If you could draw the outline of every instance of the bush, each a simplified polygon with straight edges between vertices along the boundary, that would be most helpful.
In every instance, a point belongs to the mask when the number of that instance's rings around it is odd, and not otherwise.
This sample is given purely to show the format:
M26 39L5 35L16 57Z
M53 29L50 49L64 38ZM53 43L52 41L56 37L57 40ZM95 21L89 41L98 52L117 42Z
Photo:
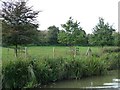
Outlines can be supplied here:
M67 79L78 79L82 77L83 75L83 65L84 65L82 61L82 60L76 58L76 59L67 60L65 64L65 74L64 78Z
M98 57L93 56L91 57L87 57L85 61L84 60L85 65L84 76L91 76L96 75L100 75L104 74L107 70L107 68L106 64L103 59L102 59Z
M41 60L37 60L33 63L33 67L37 80L38 83L41 84L48 84L50 82L54 82L58 80L61 80L63 78L64 68L64 60L61 58L51 59L53 58L46 58L42 59L41 57Z
M110 70L119 69L120 67L120 53L107 53L103 55L102 54L101 59L105 60L105 61L107 65L107 69Z
M23 88L21 87L25 86L26 83L29 82L28 77L28 69L27 71L29 64L29 62L24 60L15 60L17 61L12 62L14 61L8 61L6 65L3 65L3 70L2 68L3 72L2 70L3 76L3 87L8 88Z
M51 75L51 71L49 65L46 65L48 64L44 61L39 60L41 61L37 60L35 60L37 61L33 63L33 69L35 73L37 81L39 84L45 84L49 82L49 76Z

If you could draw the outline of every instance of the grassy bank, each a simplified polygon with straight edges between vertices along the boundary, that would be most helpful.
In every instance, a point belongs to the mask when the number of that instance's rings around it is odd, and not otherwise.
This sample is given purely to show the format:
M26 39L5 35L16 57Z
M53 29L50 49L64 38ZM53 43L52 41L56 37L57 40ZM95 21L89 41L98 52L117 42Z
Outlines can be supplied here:
M98 52L100 53L92 53L92 55L88 56L85 55L85 51L84 53L79 55L74 58L72 56L70 57L65 57L67 56L61 57L47 57L33 56L25 58L24 57L20 57L16 59L12 58L14 59L11 58L11 60L3 60L3 70L2 68L3 76L3 87L8 88L23 88L28 87L26 88L32 87L36 87L42 85L47 84L51 82L55 82L60 80L71 79L80 79L84 77L88 77L96 75L101 75L106 74L108 70L118 69L120 64L120 54L118 48L104 48L104 50L100 51ZM31 53L35 53L33 50L39 50L37 49L33 49L32 51L34 52ZM59 49L62 47L58 47ZM34 47L29 47L32 48ZM38 48L37 46L36 48ZM48 53L50 53L49 51Z

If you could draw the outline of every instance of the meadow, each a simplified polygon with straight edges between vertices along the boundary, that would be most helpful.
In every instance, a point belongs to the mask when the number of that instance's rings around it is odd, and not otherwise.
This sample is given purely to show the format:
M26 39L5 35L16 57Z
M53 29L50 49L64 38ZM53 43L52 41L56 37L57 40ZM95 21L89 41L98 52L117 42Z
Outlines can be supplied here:
M72 55L70 47L66 46L30 46L32 47L27 47L27 53L29 56L36 57L51 57L49 58L53 57L53 47L54 49L54 57L71 57L71 53ZM9 48L3 47L2 50L2 60L9 60L7 59L11 60L14 59L15 55L14 50L13 48ZM88 47L78 46L75 47L79 48L78 55L77 54L78 58L80 55L85 55L87 51ZM100 53L101 52L103 48L101 47L90 47L92 51L92 53ZM112 47L108 47L106 48L110 48ZM74 47L73 47L71 48L76 48ZM22 54L24 54L23 52Z

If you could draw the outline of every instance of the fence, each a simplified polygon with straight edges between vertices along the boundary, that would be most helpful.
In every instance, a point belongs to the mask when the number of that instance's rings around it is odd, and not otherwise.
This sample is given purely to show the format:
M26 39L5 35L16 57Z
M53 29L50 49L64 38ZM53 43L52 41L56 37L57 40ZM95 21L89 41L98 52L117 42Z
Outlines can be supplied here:
M60 57L76 57L77 56L78 57L84 55L89 56L90 55L92 51L91 51L89 47L87 51L87 48L82 48L73 46L69 47L52 47L48 46L50 47L38 47L32 48L34 47L29 47L29 51L27 47L19 47L17 51L18 51L18 56L25 57L29 56L38 57L51 57L55 58ZM8 60L11 56L15 57L14 49L12 48L7 48L5 52L6 52L6 56L4 57L7 57Z

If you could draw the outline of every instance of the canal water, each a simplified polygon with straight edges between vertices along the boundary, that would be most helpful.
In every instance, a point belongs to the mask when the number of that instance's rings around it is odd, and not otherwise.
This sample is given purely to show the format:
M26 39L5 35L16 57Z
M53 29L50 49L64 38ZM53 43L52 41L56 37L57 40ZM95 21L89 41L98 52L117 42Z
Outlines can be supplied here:
M108 84L113 82L114 79L118 79L118 77L119 75L117 70L112 70L114 71L109 71L108 74L101 76L94 76L85 78L78 80L66 80L60 81L50 84L46 86L46 85L42 87L45 88L82 88L85 87L83 88L88 87L92 87L90 86L95 87L97 87L102 86L107 83L108 83Z

